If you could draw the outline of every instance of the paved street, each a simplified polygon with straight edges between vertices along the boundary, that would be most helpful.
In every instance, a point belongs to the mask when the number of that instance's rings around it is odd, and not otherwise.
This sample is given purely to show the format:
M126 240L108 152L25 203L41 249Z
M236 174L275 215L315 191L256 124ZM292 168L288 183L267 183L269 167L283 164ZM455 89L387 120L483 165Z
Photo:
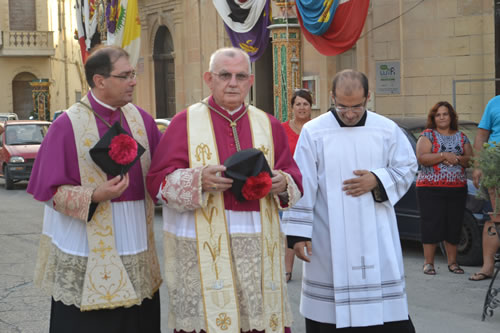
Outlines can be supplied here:
M0 263L0 332L5 333L18 332L29 333L48 332L48 322L50 299L33 286L33 273L39 237L42 225L43 205L34 200L25 192L26 183L16 184L15 190L5 191L3 179L0 179ZM421 269L423 259L419 243L405 241L403 245L410 313L418 332L464 332L497 333L500 329L500 307L493 317L481 322L481 310L488 281L478 282L467 281L467 277L477 269L476 267L464 267L466 272L465 276L455 275L448 272L446 262L442 256L437 257L436 268L438 273L435 277L423 275ZM296 260L292 280L288 285L295 317L295 322L292 332L297 333L304 333L304 322L298 311L300 286L301 266L300 261ZM167 332L166 311L167 293L163 285L161 291L163 311L162 324L163 332ZM161 217L158 210L156 220L158 253L162 256Z

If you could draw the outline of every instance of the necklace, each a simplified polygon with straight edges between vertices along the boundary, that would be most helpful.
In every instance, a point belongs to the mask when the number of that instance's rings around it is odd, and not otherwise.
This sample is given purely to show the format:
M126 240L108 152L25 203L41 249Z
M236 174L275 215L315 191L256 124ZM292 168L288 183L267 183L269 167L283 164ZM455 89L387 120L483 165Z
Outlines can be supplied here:
M291 119L293 120L290 120L289 124L291 128L295 133L299 135L301 131L302 130L298 128L295 122L295 119Z
M236 129L237 123L237 121L241 119L247 112L248 109L245 105L245 109L240 116L237 117L234 121L229 118L211 106L207 103L202 101L201 103L208 107L210 109L215 112L229 122L232 129L233 135L235 142L237 151L241 150L238 134Z
M79 103L83 105L88 109L98 118L105 124L110 128L112 127L110 124L97 113L88 105L80 101L77 103ZM120 108L120 127L122 124L122 113Z

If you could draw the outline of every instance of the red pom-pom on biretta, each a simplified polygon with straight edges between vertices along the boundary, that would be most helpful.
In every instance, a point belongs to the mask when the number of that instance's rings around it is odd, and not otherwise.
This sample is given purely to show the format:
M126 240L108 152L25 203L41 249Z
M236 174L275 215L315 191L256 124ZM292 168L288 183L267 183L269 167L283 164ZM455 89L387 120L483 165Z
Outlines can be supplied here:
M270 176L268 172L264 171L255 176L248 177L242 189L242 193L243 197L247 200L255 200L260 199L264 197L268 194L271 189L272 185L272 181Z
M124 134L119 134L112 139L109 148L109 155L113 161L121 165L126 165L133 162L137 155L137 142L133 138L128 135Z

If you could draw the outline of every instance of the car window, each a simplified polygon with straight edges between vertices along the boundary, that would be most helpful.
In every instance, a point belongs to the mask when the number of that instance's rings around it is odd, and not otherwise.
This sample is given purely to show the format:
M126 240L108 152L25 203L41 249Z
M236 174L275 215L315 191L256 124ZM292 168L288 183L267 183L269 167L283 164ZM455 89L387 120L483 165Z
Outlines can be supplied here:
M48 125L42 124L23 124L21 125L13 125L7 126L5 136L6 134L6 144L11 145L41 144L42 141L46 134L48 130Z
M469 139L471 141L471 145L474 140L477 130L477 125L475 124L462 124L460 125L459 126L459 130L463 132Z
M425 127L417 127L419 128L415 128L411 129L411 133L414 137L417 141L420 135L423 132L424 128Z

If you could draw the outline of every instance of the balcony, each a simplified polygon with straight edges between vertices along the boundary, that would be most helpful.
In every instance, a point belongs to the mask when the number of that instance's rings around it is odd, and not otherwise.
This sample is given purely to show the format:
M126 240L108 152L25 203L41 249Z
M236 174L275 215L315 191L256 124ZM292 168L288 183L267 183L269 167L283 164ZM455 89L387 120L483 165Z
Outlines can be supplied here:
M55 51L53 39L53 31L0 31L0 57L36 57L53 56L55 55Z

